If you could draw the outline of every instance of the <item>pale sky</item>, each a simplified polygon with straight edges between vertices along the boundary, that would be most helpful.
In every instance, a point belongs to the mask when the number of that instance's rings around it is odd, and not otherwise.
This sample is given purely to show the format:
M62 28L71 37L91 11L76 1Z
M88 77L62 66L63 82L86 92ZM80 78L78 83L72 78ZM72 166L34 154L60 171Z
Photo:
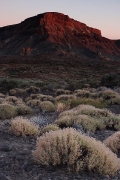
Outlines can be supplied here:
M65 14L74 19L78 21L82 22L91 27L93 27L101 30L102 34L102 36L106 37L110 39L120 39L120 0L0 0L0 27L13 24L19 23L25 19L45 12L59 12Z

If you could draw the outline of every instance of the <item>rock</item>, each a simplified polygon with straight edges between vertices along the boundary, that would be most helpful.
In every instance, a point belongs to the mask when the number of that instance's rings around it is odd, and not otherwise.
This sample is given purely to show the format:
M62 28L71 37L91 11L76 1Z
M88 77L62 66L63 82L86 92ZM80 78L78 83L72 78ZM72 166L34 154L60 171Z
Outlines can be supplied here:
M8 152L12 150L12 146L9 144L0 144L0 151Z

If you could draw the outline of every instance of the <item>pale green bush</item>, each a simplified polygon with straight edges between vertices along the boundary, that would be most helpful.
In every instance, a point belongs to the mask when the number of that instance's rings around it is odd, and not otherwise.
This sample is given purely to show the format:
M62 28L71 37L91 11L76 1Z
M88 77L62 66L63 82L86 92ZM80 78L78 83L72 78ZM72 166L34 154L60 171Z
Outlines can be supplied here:
M4 119L2 120L7 119L9 119L16 116L17 114L16 107L13 106L9 104L0 104L0 119Z
M107 127L114 128L112 129L120 130L120 116L118 115L113 114L109 111L107 109L103 109L95 108L94 106L88 105L79 105L77 107L67 111L61 112L58 118L55 122L60 126L64 127L69 126L73 126L71 125L76 124L76 120L79 119L80 115L85 115L87 116L83 116L87 120L79 120L79 122L86 130L93 131L93 132L98 129L105 129ZM92 129L90 128L93 127ZM87 125L88 123L88 127Z
M44 101L40 103L39 106L41 111L50 112L54 112L55 110L55 106L52 102L48 101Z
M18 116L19 115L23 115L30 114L32 111L32 109L24 104L19 104L21 105L16 106Z
M86 170L92 171L107 175L110 174L114 174L119 168L120 170L120 161L115 154L110 151L106 146L99 141L84 135L71 128L68 128L63 130L59 130L52 132L47 133L37 139L36 149L32 152L34 160L39 164L46 165L48 166L52 164L53 166L62 165L66 165L69 169L77 171Z
M16 118L11 120L11 128L10 126L9 131L16 135L17 136L24 136L28 135L37 136L40 134L39 127L40 126L38 126L34 123L29 121L29 120L22 117L16 117Z

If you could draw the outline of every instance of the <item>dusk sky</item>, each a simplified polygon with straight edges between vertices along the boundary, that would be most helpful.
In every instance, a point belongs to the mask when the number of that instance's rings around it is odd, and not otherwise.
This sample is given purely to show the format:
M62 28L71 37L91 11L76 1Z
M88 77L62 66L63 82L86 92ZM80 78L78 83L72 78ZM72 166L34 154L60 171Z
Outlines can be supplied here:
M106 37L110 39L120 39L120 0L0 0L0 27L13 24L19 23L25 19L32 16L46 12L60 12L66 14L70 17L81 22L82 22L91 27L97 28L101 30L102 34L102 36Z

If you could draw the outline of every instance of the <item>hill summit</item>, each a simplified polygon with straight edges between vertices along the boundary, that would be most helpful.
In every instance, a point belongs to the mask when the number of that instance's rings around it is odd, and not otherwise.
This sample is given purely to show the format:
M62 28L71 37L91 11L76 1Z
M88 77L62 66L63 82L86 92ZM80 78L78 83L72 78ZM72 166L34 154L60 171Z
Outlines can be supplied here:
M120 40L112 40L102 37L100 30L90 27L85 24L72 19L67 15L61 13L55 12L47 12L49 13L44 13L27 19L18 24L2 27L0 29L0 55L32 55L49 54L53 53L57 55L87 56L89 57L98 55L101 56L101 54L118 55L120 56Z

